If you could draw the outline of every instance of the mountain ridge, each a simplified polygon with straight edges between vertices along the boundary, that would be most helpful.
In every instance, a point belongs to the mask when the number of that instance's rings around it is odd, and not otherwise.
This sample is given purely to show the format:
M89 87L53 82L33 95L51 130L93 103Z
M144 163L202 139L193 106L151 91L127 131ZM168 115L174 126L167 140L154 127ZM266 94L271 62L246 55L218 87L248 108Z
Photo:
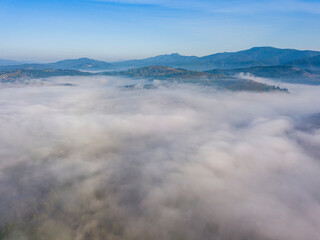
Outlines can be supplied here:
M27 63L24 61L18 61L6 59L0 59L0 66L16 65L19 65Z
M269 78L275 81L291 83L307 84L314 85L320 85L320 73L311 70L295 68L290 66L257 66L253 67L246 68L226 69L215 69L204 71L213 74L217 74L225 76L236 76L240 74L250 74L256 77Z
M317 55L317 56L301 59L289 62L287 64L293 67L301 68L306 69L320 71L320 55Z
M48 68L59 69L90 70L98 71L103 70L121 70L151 66L167 66L177 68L183 68L188 70L201 71L205 71L215 69L226 69L245 68L259 66L266 66L285 65L296 64L300 60L320 57L320 51L288 49L283 49L271 47L254 47L249 49L236 52L227 52L217 53L201 57L193 56L186 56L175 53L159 55L147 58L121 61L117 62L107 62L88 58L68 59L63 60L52 63L40 64L41 63L16 65L0 66L0 70L29 69L44 69ZM309 61L308 67L312 69L312 61Z
M26 79L45 78L57 76L117 76L126 77L134 79L145 79L149 81L148 85L154 81L152 80L163 80L164 82L196 84L204 86L208 86L223 90L236 91L254 91L263 92L276 91L287 92L287 89L282 89L278 87L261 83L255 81L233 77L226 77L204 72L189 71L189 70L173 68L164 66L150 66L148 67L138 68L125 71L120 71L92 73L75 70L48 69L44 70L23 69L12 71L0 71L0 82L5 83L9 83L22 82Z
M102 70L100 69L107 70L111 68L112 68L112 64L103 61L82 57L84 58L72 59L68 59L62 60L52 63L43 63L45 64L38 63L28 64L16 65L0 66L0 70L7 70L28 69L40 70L47 69L60 69L81 70Z

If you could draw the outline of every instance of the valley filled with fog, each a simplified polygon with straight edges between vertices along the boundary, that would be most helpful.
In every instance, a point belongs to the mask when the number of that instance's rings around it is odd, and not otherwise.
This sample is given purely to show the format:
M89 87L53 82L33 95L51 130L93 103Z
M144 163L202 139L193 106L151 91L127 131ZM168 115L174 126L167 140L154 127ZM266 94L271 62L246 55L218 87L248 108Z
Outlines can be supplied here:
M73 240L99 239L126 240L167 240L215 239L224 240L320 240L320 86L313 86L281 83L289 92L271 92L219 91L211 87L154 80L145 88L145 81L106 76L72 77L68 76L17 82L13 84L3 83L0 87L0 214L1 239L8 240ZM273 84L270 80L242 74L242 78Z

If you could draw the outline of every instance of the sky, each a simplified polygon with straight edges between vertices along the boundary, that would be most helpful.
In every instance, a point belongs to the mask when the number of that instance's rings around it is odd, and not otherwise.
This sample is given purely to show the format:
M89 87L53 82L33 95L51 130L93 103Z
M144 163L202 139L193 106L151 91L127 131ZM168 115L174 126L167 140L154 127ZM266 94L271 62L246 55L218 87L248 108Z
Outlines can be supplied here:
M320 0L230 0L226 1L218 0L74 0L0 0L0 59L5 59L47 62L70 58L88 57L108 61L116 61L125 59L142 58L163 54L178 53L185 55L203 56L218 52L237 51L257 46L272 46L282 48L288 48L320 50Z

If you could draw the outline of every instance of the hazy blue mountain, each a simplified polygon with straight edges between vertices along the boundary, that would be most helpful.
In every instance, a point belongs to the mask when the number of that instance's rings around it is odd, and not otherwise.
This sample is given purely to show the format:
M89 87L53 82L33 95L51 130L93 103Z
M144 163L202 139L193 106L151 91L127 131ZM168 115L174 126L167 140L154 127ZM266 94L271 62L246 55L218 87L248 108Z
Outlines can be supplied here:
M281 49L270 47L256 47L247 50L236 52L227 52L214 54L202 57L190 56L183 56L176 53L164 55L161 55L149 58L137 60L132 60L110 63L87 58L71 59L59 61L54 63L42 64L28 64L18 65L0 66L0 70L31 69L47 69L49 68L56 69L94 70L93 71L114 69L123 70L131 68L136 68L152 66L165 66L177 68L183 68L189 70L202 71L214 69L224 69L245 68L259 66L296 65L304 66L310 69L319 66L320 52L314 51L304 51L292 49Z
M255 47L250 49L242 51L237 52L225 53L220 53L207 56L201 58L204 64L205 68L209 67L214 68L228 69L235 68L243 68L257 66L266 66L283 65L290 61L307 58L315 56L320 55L320 52L314 51L304 51L292 49L281 49L270 47Z
M136 60L131 60L113 63L113 66L114 65L121 68L130 68L145 67L158 65L174 67L181 67L190 66L190 68L199 61L200 58L195 56L183 56L177 53L172 53L174 54L169 54L161 55L144 59Z
M207 71L206 72L218 75L229 76L235 76L241 73L247 74L251 74L257 77L269 78L280 81L284 82L295 83L307 84L316 85L320 85L320 74L316 72L309 70L294 68L290 66L260 66L258 67L243 68L231 69L215 69Z
M293 67L300 68L302 68L307 69L320 71L320 55L312 57L301 59L289 62L286 64L291 66Z
M49 67L57 69L69 69L88 70L95 70L108 69L112 68L112 64L102 61L86 58L80 58L78 59L69 59L60 61L53 63L47 64Z
M29 69L40 70L47 69L61 69L82 70L94 70L92 71L101 70L107 70L112 68L112 64L102 61L86 58L80 58L78 59L70 59L59 61L54 63L38 64L26 64L18 65L0 66L0 70L8 70Z
M270 47L257 47L246 50L237 52L227 52L214 54L202 57L190 56L184 56L177 54L164 55L138 60L133 60L113 63L113 65L122 68L139 67L161 65L172 67L179 67L191 70L203 71L213 69L221 69L244 68L256 66L264 66L283 65L288 62L320 55L320 52L314 51L304 51L292 49L281 49Z
M26 62L18 61L11 60L5 59L0 59L0 66L11 65L20 65L25 63Z

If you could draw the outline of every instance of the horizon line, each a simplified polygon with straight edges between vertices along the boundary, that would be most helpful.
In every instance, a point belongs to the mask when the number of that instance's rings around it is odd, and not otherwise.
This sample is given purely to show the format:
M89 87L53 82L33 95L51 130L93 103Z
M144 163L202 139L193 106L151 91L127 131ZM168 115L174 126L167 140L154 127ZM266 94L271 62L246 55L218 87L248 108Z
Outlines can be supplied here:
M40 61L34 60L36 61L11 58L0 58L0 60L19 62L24 62L20 64L38 64L55 63L60 61L69 60L88 59L100 61L108 63L116 63L126 61L141 60L155 57L159 56L163 56L178 55L186 57L195 57L200 58L217 54L231 53L235 53L250 50L256 48L269 48L285 50L309 51L319 52L320 54L320 50L305 49L293 48L283 48L271 46L255 46L249 48L243 49L236 51L222 51L209 54L200 56L196 55L183 55L177 52L166 53L154 55L149 56L140 58L133 58L114 60L105 60L93 57L88 57L88 56L69 58L60 58L60 60L56 60L44 61Z

